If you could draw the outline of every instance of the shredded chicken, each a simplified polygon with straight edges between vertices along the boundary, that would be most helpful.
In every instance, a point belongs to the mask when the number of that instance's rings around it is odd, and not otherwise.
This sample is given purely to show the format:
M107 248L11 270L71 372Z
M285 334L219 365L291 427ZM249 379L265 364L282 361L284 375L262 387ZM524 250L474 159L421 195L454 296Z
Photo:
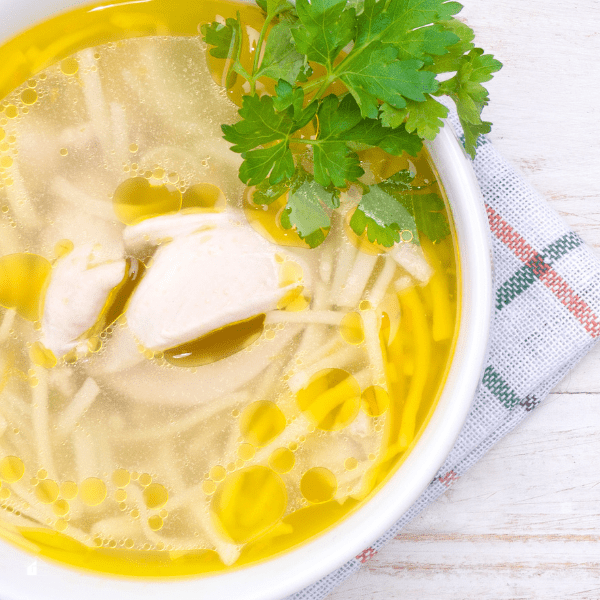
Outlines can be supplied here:
M42 325L42 343L59 358L78 346L82 337L97 321L112 289L123 280L126 268L125 259L101 262L101 249L89 244L77 248L57 262L53 269L50 281L45 298Z

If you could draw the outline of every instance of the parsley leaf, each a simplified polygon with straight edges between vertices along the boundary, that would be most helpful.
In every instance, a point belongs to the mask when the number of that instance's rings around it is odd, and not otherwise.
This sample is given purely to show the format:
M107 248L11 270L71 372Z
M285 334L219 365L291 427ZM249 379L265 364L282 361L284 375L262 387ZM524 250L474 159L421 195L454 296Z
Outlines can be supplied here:
M266 6L265 10L268 16L273 16L285 11L293 10L293 5L286 0L266 0Z
M491 130L491 123L483 121L479 124L473 124L460 120L463 127L464 135L464 146L466 151L474 158L478 142L480 136L489 133Z
M238 112L242 120L233 125L223 125L222 129L226 141L233 143L232 151L243 153L262 145L288 137L295 129L296 123L287 111L279 111L275 108L273 96L244 96L242 106Z
M299 20L302 26L292 31L298 51L306 55L308 60L332 68L334 60L345 46L353 40L355 32L355 12L353 8L345 9L347 0L314 0L310 3L306 0L297 0L296 5Z
M260 184L256 186L252 196L252 200L255 204L262 205L269 205L284 195L289 189L289 180L285 180L276 184L272 185L269 184L268 179L264 179Z
M292 32L291 26L288 22L282 21L274 26L271 30L267 39L264 54L259 68L255 75L256 78L264 77L268 77L277 81L282 80L293 85L296 81L305 63L304 56L297 52L293 43Z
M286 229L295 228L298 235L311 247L316 247L325 239L326 233L331 226L331 220L327 209L333 210L339 206L339 201L335 195L313 180L303 182L297 189L290 190L285 210L281 217L281 224Z
M490 98L484 85L502 65L474 45L472 29L454 17L463 7L453 0L296 0L295 7L287 0L255 0L266 17L255 43L239 18L203 25L201 30L212 56L228 59L226 83L245 87L237 124L222 126L224 137L243 158L239 176L244 182L257 187L252 197L257 204L268 204L287 193L287 203L281 221L312 246L322 242L331 223L330 212L336 209L339 190L355 183L367 190L352 217L351 226L357 233L366 231L369 239L388 246L399 240L400 231L407 228L417 239L417 229L436 242L449 234L441 199L433 194L417 193L410 172L400 172L370 189L359 180L364 174L357 151L377 147L393 155L418 154L424 139L435 139L449 110L435 98L445 95L454 100L464 132L465 148L473 157L479 135L490 130L491 125L480 117ZM245 69L240 57L243 48L255 48L252 68ZM312 154L312 175L298 166ZM330 93L332 85L347 90L338 97ZM274 88L276 93L261 96L256 92ZM448 74L441 82L439 74Z
M424 93L435 92L439 86L434 74L421 70L423 62L415 60L396 61L398 53L397 49L390 47L376 47L358 55L355 59L347 63L339 78L348 88L360 107L362 115L369 118L377 118L379 110L379 99L397 108L402 108L406 106L405 97L418 101L425 101Z
M409 132L404 124L400 123L397 127L390 128L385 126L382 122L376 119L363 119L354 127L343 134L342 139L360 144L364 144L370 146L376 146L393 155L400 156L405 152L415 157L422 148L422 142L421 138Z
M440 73L454 72L458 70L462 56L474 48L473 40L475 36L473 31L466 25L457 19L453 18L439 23L439 27L443 28L445 31L453 33L457 37L457 41L447 48L447 52L443 55L438 57L431 65L427 65L425 69L439 74Z
M437 243L450 235L450 229L445 210L445 206L441 197L433 193L428 194L411 194L410 198L412 206L412 210L408 209L414 216L418 229L429 238L432 242Z
M417 230L423 233L434 243L441 241L450 234L450 227L446 216L443 198L434 193L424 194L415 194L414 191L420 189L412 185L415 176L409 171L400 171L379 184L380 188L393 197L404 206L414 219ZM414 241L419 240L415 236Z
M436 100L431 95L427 95L426 100L422 102L409 101L404 109L397 109L387 104L383 105L381 111L381 122L387 127L398 127L401 123L405 123L406 131L413 133L415 130L419 138L433 140L443 125L442 119L446 118L448 114L448 109Z
M465 132L465 149L474 158L476 142L480 134L490 132L491 124L482 121L480 116L483 108L489 101L488 91L482 84L490 80L495 72L501 68L502 64L491 56L484 54L482 49L474 48L459 59L459 65L455 75L441 84L439 92L446 94L452 98L456 104L459 118Z
M377 119L362 119L358 105L352 96L348 94L339 101L335 95L329 95L324 99L318 113L320 131L318 140L313 142L315 179L324 186L332 184L338 187L345 187L347 183L356 180L364 173L357 155L351 148L352 144L359 144L369 146L377 146L391 154L400 155L405 151L414 156L422 149L421 139L407 132L403 124L393 129L384 127Z
M442 56L448 53L448 48L457 42L459 38L453 33L437 25L422 27L409 31L400 39L395 43L399 50L399 59L409 59L411 58L423 61L426 65L433 64L435 61L432 55L438 56Z
M450 233L449 224L444 210L445 208L444 203L441 197L434 193L424 194L407 193L400 195L393 194L398 199L414 218L418 230L427 236L432 242L436 243L447 237Z
M237 48L240 39L239 32L239 23L236 19L228 18L225 24L214 22L210 24L203 24L201 27L201 33L203 34L205 43L214 47L208 51L212 56L223 59L230 58L237 54Z
M350 149L345 142L343 134L351 129L361 121L360 113L348 95L338 105L338 98L334 95L329 95L324 99L318 112L319 132L319 139L313 142L314 170L315 180L323 186L333 185L340 188L345 187L348 181L354 181L364 173L361 167L357 154Z
M249 185L255 185L268 178L270 183L277 184L286 178L291 177L295 169L293 157L288 145L283 141L272 146L256 149L242 154L244 161L240 168L240 178Z
M417 231L414 219L407 209L396 199L385 191L379 185L374 185L361 199L350 220L350 226L357 235L362 235L366 228L368 241L389 247L400 240L400 231L409 231L412 239L417 239Z
M312 118L317 108L316 102L309 104L305 109L301 109L302 90L289 92L289 85L284 85L287 100L292 103L283 110L277 110L273 96L246 95L243 99L243 103L239 113L243 120L233 125L221 125L225 140L232 143L232 150L241 153L244 160L240 169L240 178L249 185L256 185L268 178L271 185L293 176L295 166L289 143L292 134L306 125Z

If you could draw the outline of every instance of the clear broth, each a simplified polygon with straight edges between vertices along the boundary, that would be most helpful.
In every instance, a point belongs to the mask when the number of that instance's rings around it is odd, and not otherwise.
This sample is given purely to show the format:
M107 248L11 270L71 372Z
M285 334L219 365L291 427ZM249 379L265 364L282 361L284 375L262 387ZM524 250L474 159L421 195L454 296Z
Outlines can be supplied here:
M339 403L340 414L365 416L377 431L360 486L339 502L335 495L341 476L352 472L359 461L349 453L332 481L329 459L302 458L311 435L349 445L342 429L310 412L320 392L301 386L308 398L291 407L288 395L275 393L232 404L226 414L193 423L195 409L130 402L124 393L101 385L100 399L82 417L70 435L80 438L47 441L57 464L52 468L31 451L48 420L54 433L68 404L60 387L79 389L89 375L85 361L44 365L30 363L28 347L36 345L35 319L16 318L0 348L0 415L6 423L0 441L0 538L69 566L125 576L168 577L218 572L261 561L292 548L329 529L368 500L401 464L418 440L434 410L449 368L458 331L459 277L455 233L435 245L422 236L422 246L434 272L427 285L409 287L396 293L401 313L400 327L393 340L386 339L393 324L384 317L378 339L383 353L390 404L376 389L359 390L361 409L351 388ZM107 53L118 51L121 40L154 36L164 45L169 36L197 36L199 23L235 16L238 10L247 26L260 30L261 12L251 5L210 1L154 0L141 4L113 2L71 11L30 29L0 48L0 98L20 87L21 104L3 101L0 125L6 137L2 156L15 156L16 140L10 141L11 111L29 112L26 89L52 95L52 87L37 74L61 60L64 74L77 81L67 61L73 54L91 47ZM121 184L136 175L167 185L175 172L182 196L196 184L218 185L236 208L243 209L251 225L268 238L298 246L278 224L275 213L257 211L239 181L223 182L218 174L211 179L209 169L176 173L168 162L157 160L158 173L132 168L142 144L138 142L116 177ZM0 228L8 236L0 254L7 255L11 237L19 251L56 259L62 252L54 248L56 236L46 239L21 224L18 205L7 200L11 179L10 167L2 168ZM429 182L446 201L428 156L393 158L381 152L362 156L376 177L385 177L401 168L415 171L418 183ZM208 519L214 529L214 512L227 524L221 551L209 538L181 543L182 534L195 529L191 524ZM277 440L290 425L289 412L297 411L297 404L313 428L281 445ZM107 534L93 525L112 518L119 524L127 514L136 533ZM86 471L85 460L75 448L77 443L97 447L106 455ZM351 318L340 331L348 344L365 344ZM215 127L236 115L232 102L220 114L205 117ZM42 183L35 207L42 219L53 220L55 208L44 207ZM219 447L229 462L207 458L202 440ZM214 82L222 79L223 63L209 57L208 66ZM226 94L215 91L224 103L239 101L241 90L236 84ZM172 435L161 456L149 462L161 435ZM345 377L333 372L328 375L327 390L344 383ZM45 263L40 262L40 280L28 293L35 295L44 286ZM23 283L31 265L11 267ZM242 523L251 511L259 513L248 527ZM172 474L175 467L184 474L183 484ZM292 492L280 485L295 477ZM8 319L9 311L0 308L0 319ZM171 375L174 367L157 365ZM262 494L265 503L249 502ZM361 304L355 312L372 310ZM225 559L229 548L236 559ZM44 401L44 386L49 386L49 395ZM78 244L91 236L86 230ZM46 401L46 412L36 411Z

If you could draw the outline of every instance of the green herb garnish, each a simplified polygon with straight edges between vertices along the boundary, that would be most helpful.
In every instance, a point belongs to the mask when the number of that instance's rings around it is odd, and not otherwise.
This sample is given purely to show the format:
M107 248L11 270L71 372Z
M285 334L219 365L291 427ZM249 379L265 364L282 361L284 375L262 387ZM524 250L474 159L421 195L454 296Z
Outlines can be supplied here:
M465 135L465 150L474 157L478 135L489 132L492 124L481 120L481 111L490 101L484 84L503 65L473 44L473 31L454 17L463 7L455 1L435 0L297 0L295 6L284 0L255 0L266 16L259 37L251 71L244 68L240 59L244 30L239 18L201 26L203 35L213 57L229 59L226 82L238 76L246 80L249 93L243 96L239 122L222 126L224 136L244 158L239 175L244 184L258 187L252 199L259 204L269 204L289 190L281 225L292 228L312 247L322 243L331 224L330 215L339 205L339 191L358 181L364 173L356 151L376 146L397 157L405 152L414 156L422 149L422 140L436 137L449 110L435 98L444 95L454 100ZM435 242L450 232L442 213L443 203L436 195L415 193L410 182L401 183L405 174L367 189L349 223L357 235L366 231L368 239L388 247L397 242L405 229L417 238L417 228ZM314 164L311 175L300 167L289 144L304 145ZM257 85L270 79L276 83L273 95L257 93ZM333 83L342 83L348 91L339 97L328 92ZM312 122L315 135L302 135L302 130ZM320 65L319 76L312 75L315 65Z

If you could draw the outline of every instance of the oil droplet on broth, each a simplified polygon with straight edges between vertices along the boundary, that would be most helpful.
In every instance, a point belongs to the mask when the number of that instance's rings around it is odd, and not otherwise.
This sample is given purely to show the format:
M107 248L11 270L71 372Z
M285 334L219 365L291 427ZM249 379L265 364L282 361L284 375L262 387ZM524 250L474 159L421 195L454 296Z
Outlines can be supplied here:
M339 327L340 334L347 343L354 345L360 345L364 340L364 333L361 316L355 312L350 312L343 317Z
M244 461L250 460L254 457L255 453L255 449L253 445L247 443L243 443L238 447L237 454L240 459Z
M16 106L12 105L8 105L5 109L5 114L7 118L12 119L16 118L19 115L18 110Z
M79 497L83 503L89 506L96 506L102 503L106 497L107 493L106 484L99 478L92 477L86 479L81 483L79 491Z
M281 265L279 275L279 287L285 287L302 282L304 275L302 267L296 262L292 260L285 260Z
M145 177L134 177L126 180L116 188L113 198L113 208L118 218L126 225L131 225L151 217L177 212L181 209L182 199L181 192L172 186L164 184L158 185L152 185Z
M88 350L93 353L98 352L102 347L102 335L105 330L125 313L129 301L135 289L141 280L146 269L145 264L134 258L127 258L126 263L127 267L123 279L118 285L111 290L96 322L85 334L88 338Z
M345 460L344 465L345 469L349 471L354 470L358 466L358 462L356 458L350 457Z
M9 483L14 483L19 481L23 477L25 470L24 463L19 457L13 456L8 456L0 460L0 480Z
M286 423L285 416L276 404L272 402L263 400L254 402L247 406L242 413L240 419L240 428L241 434L245 441L257 447L263 447L273 440L285 429Z
M203 492L207 495L212 495L216 490L216 486L215 482L210 480L207 480L202 483L202 488Z
M363 391L361 398L361 407L366 414L372 417L376 417L385 413L389 406L390 402L389 396L386 390L379 386L371 386Z
M145 487L149 486L152 482L152 477L148 473L144 473L139 476L138 480L140 484L144 487Z
M291 471L295 463L295 457L292 451L286 448L278 448L269 456L269 466L277 473L283 474Z
M39 321L41 314L42 296L52 268L50 262L38 254L22 253L5 255L0 258L0 305L14 309L24 318L30 321Z
M167 503L169 496L167 489L163 485L156 483L152 483L144 489L143 495L146 506L150 509L158 509L163 507Z
M59 499L54 502L53 509L54 513L58 516L63 517L68 514L70 510L70 506L68 502L63 499Z
M152 515L148 520L148 524L151 530L154 531L158 531L162 528L164 523L162 518L161 517L157 515Z
M302 296L303 286L299 286L286 292L282 298L277 302L277 310L284 310L293 312L297 312L308 307L308 300Z
M69 57L61 61L60 67L63 74L68 75L74 75L78 72L79 67L77 59L73 57Z
M327 502L333 498L337 490L337 481L335 475L328 469L324 467L314 467L305 472L300 481L300 489L303 496L311 503L316 504Z
M300 312L306 310L310 305L310 298L307 297L301 294L298 294L290 301L286 303L283 309L288 312ZM301 291L301 288L298 290Z
M24 104L29 105L34 105L38 98L38 94L33 88L29 88L24 90L21 94L21 99Z
M215 362L238 352L255 342L261 335L264 328L265 314L257 316L225 326L195 340L164 351L164 357L166 361L175 366L182 367L197 367Z
M217 482L223 481L226 477L227 471L224 467L220 465L215 465L217 466L212 467L208 476L213 480Z
M184 193L182 199L182 209L189 208L196 208L218 210L224 210L226 207L226 197L222 190L218 187L209 183L200 183L190 186Z
M342 429L349 425L356 417L360 408L361 391L357 381L350 373L341 369L325 369L315 374L310 380L307 386L297 393L298 406L312 423L322 430L334 431Z
M54 367L57 363L56 357L52 351L48 349L40 342L34 342L29 351L30 358L34 364L49 369Z
M88 351L91 353L95 353L99 352L102 348L102 340L97 336L93 336L88 339L87 344Z
M57 500L59 493L59 488L58 484L54 480L46 479L39 482L35 489L35 495L38 500L44 504L51 504Z
M63 532L67 529L68 525L68 522L63 519L58 519L54 525L55 529L59 532Z
M219 486L211 504L215 516L226 534L235 543L245 543L265 533L280 521L284 514L287 503L287 496L284 483L274 471L264 466L252 466L230 474Z
M127 498L127 492L123 489L119 489L115 491L114 496L115 500L120 503L125 501Z
M112 476L112 480L113 484L119 488L123 488L130 484L131 476L128 470L124 469L118 469L113 472Z

